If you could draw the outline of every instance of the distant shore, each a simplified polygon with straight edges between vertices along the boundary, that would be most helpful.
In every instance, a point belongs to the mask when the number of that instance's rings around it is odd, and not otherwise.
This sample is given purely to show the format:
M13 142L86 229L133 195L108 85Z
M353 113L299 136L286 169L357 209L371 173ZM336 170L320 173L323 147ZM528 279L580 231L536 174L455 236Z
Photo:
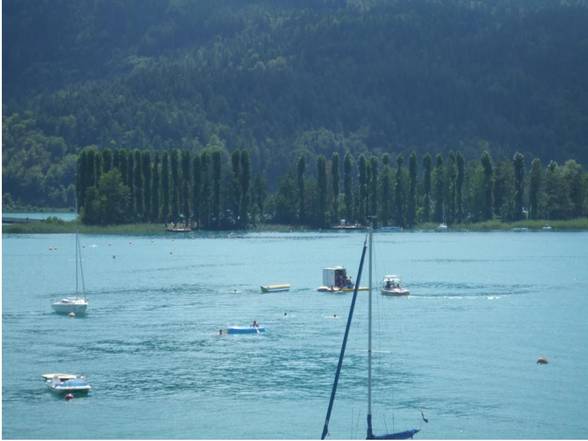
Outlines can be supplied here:
M160 234L177 235L183 235L192 233L175 233L166 231L164 225L147 223L113 225L105 226L86 225L80 224L76 221L64 221L52 218L47 220L28 223L10 224L3 224L2 229L3 234L59 234L74 233L79 227L79 232L83 234L144 235L156 235ZM453 232L528 231L588 231L588 217L568 220L529 220L514 222L502 222L498 220L483 222L451 225L444 231ZM312 231L335 232L335 229L327 229L319 230L305 227L274 224L261 224L245 230L238 230L239 233L256 232L295 232ZM418 224L414 229L404 229L403 232L428 232L441 231L438 224L432 223ZM194 230L194 233L216 233L219 231L205 230Z

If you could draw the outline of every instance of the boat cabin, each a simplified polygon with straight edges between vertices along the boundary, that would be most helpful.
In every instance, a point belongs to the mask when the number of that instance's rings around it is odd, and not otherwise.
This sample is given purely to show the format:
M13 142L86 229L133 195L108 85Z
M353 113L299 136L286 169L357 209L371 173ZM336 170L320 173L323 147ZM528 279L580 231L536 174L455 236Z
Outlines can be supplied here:
M323 285L328 287L332 287L343 288L353 287L353 283L351 282L351 278L347 276L346 269L340 266L335 267L327 268L323 268Z
M384 288L391 289L396 288L400 288L400 279L398 276L394 275L385 275L384 277L383 284Z

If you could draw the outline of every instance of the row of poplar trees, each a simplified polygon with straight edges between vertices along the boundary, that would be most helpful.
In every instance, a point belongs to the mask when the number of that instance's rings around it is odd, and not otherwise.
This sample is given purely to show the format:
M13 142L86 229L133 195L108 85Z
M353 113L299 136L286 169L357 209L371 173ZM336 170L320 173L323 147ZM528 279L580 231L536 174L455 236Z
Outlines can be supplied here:
M170 223L194 226L209 229L232 228L244 228L249 225L251 173L250 158L248 150L236 150L230 155L231 175L225 173L226 152L219 149L206 150L200 153L183 150L160 151L86 148L79 155L76 188L79 213L83 222L89 224L115 224L135 222L156 223ZM255 183L259 187L259 177Z
M319 155L316 161L316 173L309 173L305 156L299 156L295 169L281 180L275 202L275 220L281 223L311 225L321 227L337 223L343 218L349 223L365 224L368 218L375 216L379 225L391 225L411 228L417 224L430 222L452 224L496 219L511 221L526 219L568 219L588 215L588 175L576 161L568 160L563 166L551 161L545 169L539 159L532 160L529 173L525 169L525 157L518 152L512 158L495 162L485 150L479 160L465 161L461 153L450 152L447 156L426 154L419 161L415 153L410 154L407 162L400 153L393 164L387 153L380 156L361 154L356 159L348 152L341 163L339 153L333 153L329 160Z
M131 222L180 223L207 229L245 228L257 222L272 222L293 225L304 225L322 228L338 223L343 218L349 223L366 224L368 217L375 216L379 225L393 225L410 228L428 222L453 224L498 219L512 221L524 219L567 219L588 215L588 174L572 159L560 165L553 161L544 167L539 159L533 159L527 172L524 155L517 153L511 158L495 162L485 150L478 160L465 161L462 154L450 152L447 156L426 154L419 160L415 153L409 154L407 162L401 153L393 161L387 152L381 156L361 154L356 158L346 152L342 161L337 151L328 159L320 154L309 168L308 157L303 155L293 162L279 182L275 192L267 194L263 179L258 175L252 178L250 155L247 150L236 150L229 154L223 149L207 149L198 153L184 150L156 151L88 148L82 151L78 159L77 198L83 222L91 224L111 224Z

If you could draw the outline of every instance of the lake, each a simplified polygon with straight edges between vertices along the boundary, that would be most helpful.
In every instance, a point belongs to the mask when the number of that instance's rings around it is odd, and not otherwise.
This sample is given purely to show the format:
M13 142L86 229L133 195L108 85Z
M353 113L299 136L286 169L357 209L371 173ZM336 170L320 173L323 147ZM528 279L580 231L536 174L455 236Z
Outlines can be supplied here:
M74 235L3 235L3 343L3 438L95 438L318 439L321 434L352 294L317 293L323 267L344 265L355 281L364 233L307 233L196 234L147 236L80 235L89 305L87 317L70 318L52 313L50 302L75 291ZM528 232L491 233L384 233L375 235L374 278L378 283L385 274L398 274L412 294L406 298L385 297L374 291L374 432L421 428L417 438L588 438L588 233ZM367 294L360 291L330 426L330 438L365 438L367 363ZM85 374L94 388L87 397L66 401L53 395L41 381L41 373L59 371ZM230 324L248 325L255 319L269 329L264 335L218 336L218 330ZM260 294L260 284L291 283L290 292ZM549 358L547 366L535 364L540 355ZM429 422L421 420L421 408Z

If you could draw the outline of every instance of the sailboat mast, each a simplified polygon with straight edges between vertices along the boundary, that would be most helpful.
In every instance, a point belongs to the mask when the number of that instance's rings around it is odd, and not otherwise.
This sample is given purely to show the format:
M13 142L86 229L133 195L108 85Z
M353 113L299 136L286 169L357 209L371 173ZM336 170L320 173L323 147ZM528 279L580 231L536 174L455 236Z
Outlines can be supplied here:
M367 439L373 438L372 423L372 408L371 410L372 402L372 285L372 271L373 263L372 265L373 253L373 225L370 225L368 229L369 235L369 274L368 297L368 400L367 423Z
M79 247L78 236L77 228L76 226L75 241L75 255L76 269L75 273L76 287L76 296L79 292L78 271L79 256L78 258Z

